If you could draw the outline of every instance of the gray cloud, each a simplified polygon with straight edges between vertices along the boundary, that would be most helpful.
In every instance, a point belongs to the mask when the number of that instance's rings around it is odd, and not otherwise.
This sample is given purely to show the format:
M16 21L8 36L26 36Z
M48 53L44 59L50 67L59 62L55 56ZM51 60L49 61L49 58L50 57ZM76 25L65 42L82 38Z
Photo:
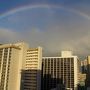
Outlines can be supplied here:
M3 42L7 43L19 41L24 41L29 43L30 45L30 47L42 46L44 50L44 55L59 55L61 50L71 50L77 55L84 56L90 54L90 40L89 42L90 36L90 20L87 19L82 16L81 18L80 15L76 15L75 13L69 13L65 11L62 13L63 10L60 9L61 13L58 13L52 10L48 10L48 13L47 12L47 9L45 12L43 11L45 13L46 13L45 15L42 12L41 10L37 12L37 10L34 12L32 9L32 12L27 11L29 12L28 13L26 12L23 14L14 14L17 16L13 16L10 18L6 19L4 25L9 26L3 29L2 27L0 30L0 40L3 44ZM12 27L16 30L10 29L8 28ZM2 22L0 23L2 26L3 19ZM34 18L33 13L35 16ZM45 16L46 15L46 18ZM42 30L43 29L45 30Z
M0 28L0 42L3 43L9 43L14 41L14 42L18 40L19 38L20 40L19 34L16 32L15 31L3 28Z
M55 54L59 55L61 50L71 50L77 55L84 56L90 54L90 40L89 42L90 36L90 32L88 32L88 29L90 28L86 28L86 27L82 25L83 26L76 29L77 30L73 29L73 33L72 30L68 30L71 28L67 28L65 31L65 27L63 28L62 26L62 28L59 26L52 26L51 28L47 28L49 29L45 31L41 31L39 28L35 28L29 31L30 30L28 30L24 32L22 32L22 39L27 42L29 42L29 43L31 47L35 47L38 46L38 45L43 47L45 55L50 55L50 53L53 55L57 55ZM85 28L87 29L84 29Z
M38 28L32 28L32 30L28 30L21 32L16 31L18 32L16 32L11 30L5 29L0 29L0 40L3 44L4 41L4 43L8 42L7 43L20 41L24 41L29 43L30 45L30 47L42 46L44 50L44 54L48 56L49 55L60 55L60 51L63 50L71 50L77 55L81 55L81 56L85 55L83 56L90 54L90 32L88 32L88 27L85 32L85 28L84 30L85 26L83 27L84 26L77 28L77 30L74 29L72 33L72 29L71 31L70 28L69 29L68 27L66 32L65 27L57 26L55 28L55 24L54 26L48 28L48 30L44 31L43 31Z

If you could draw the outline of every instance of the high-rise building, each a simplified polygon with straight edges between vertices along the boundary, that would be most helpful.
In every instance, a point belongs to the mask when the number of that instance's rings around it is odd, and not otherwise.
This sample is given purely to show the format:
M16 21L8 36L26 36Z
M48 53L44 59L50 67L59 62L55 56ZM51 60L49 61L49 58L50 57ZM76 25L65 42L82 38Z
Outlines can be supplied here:
M86 75L86 83L85 81L87 89L88 90L90 90L90 56L87 56L87 58L85 60L81 61L82 73L85 73Z
M82 73L86 73L87 71L87 59L83 60L81 62L81 69Z
M29 48L28 44L27 44L23 42L22 43L8 44L6 44L0 45L0 90L40 90L41 88L41 74L42 58L42 49L41 47L35 48Z
M87 71L90 75L90 56L88 56L87 59Z
M77 64L81 64L80 63L77 56L73 56L71 52L69 51L64 51L61 53L61 57L43 57L42 62L42 89L40 90L54 90L55 88L59 90L77 90L78 82L79 84L78 78L79 80L78 76L79 72L79 65Z
M90 56L88 56L87 59L87 66L86 79L86 85L88 89L89 90L90 90Z
M24 75L24 81L23 86L24 90L41 90L41 73L42 59L42 48L40 47L36 48L32 48L27 50L26 61L25 71L23 72L25 72Z
M24 69L25 65L26 49L27 51L28 46L27 44L22 42L23 43L10 44L6 44L0 45L0 90L20 90L21 75L21 70Z

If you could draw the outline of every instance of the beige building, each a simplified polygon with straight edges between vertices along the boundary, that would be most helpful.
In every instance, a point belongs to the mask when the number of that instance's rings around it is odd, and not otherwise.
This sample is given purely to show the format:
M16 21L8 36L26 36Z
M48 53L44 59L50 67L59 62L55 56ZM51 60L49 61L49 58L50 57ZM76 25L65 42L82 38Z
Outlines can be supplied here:
M53 90L55 88L59 88L59 90L64 90L64 88L65 86L65 90L78 90L77 87L77 86L79 82L79 76L78 78L79 74L78 76L79 72L79 67L80 61L79 61L77 56L73 56L72 53L73 52L68 51L64 51L61 53L61 57L43 57L42 64L42 90L51 90L51 89Z
M25 68L25 63L26 53L28 46L26 43L22 42L23 43L10 44L6 44L0 45L0 90L20 90L21 75L21 70Z
M89 74L90 72L90 56L88 56L87 59L87 70Z
M24 84L24 88L23 86L24 90L41 90L41 72L42 58L42 48L40 47L36 48L31 48L27 50L26 61L25 69Z
M28 44L27 44L23 42L19 43L11 44L6 44L0 45L0 90L40 90L41 86L41 74L42 58L42 49L41 47L35 48L29 48Z
M90 56L88 56L87 59L87 69L86 76L87 74L86 79L86 84L89 89L90 89Z
M85 86L86 78L86 74L79 73L79 83L81 86Z

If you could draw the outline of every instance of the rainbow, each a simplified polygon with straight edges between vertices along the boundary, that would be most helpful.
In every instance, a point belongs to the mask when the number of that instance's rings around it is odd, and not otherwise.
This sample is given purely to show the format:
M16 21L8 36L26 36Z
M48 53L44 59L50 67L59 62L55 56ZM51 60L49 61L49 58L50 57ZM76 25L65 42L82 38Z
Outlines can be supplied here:
M9 11L4 13L1 15L0 14L0 19L1 19L9 15L13 14L17 12L26 10L30 9L39 8L46 8L50 9L53 8L60 8L68 11L74 13L83 17L89 20L90 20L90 16L82 12L78 11L74 9L68 8L64 6L60 5L53 5L43 4L39 4L37 5L33 5L23 6L16 8L13 9Z

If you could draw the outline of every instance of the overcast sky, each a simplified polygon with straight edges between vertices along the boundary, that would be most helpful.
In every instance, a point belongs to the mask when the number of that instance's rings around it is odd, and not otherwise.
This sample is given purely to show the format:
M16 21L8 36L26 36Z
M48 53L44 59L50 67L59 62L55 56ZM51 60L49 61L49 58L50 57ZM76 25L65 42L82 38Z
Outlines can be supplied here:
M71 50L77 55L83 56L90 55L90 0L0 0L0 42L2 43L6 43L22 41L29 43L30 47L33 47L42 46L44 51L44 54L48 56L49 55L59 55L61 50Z

